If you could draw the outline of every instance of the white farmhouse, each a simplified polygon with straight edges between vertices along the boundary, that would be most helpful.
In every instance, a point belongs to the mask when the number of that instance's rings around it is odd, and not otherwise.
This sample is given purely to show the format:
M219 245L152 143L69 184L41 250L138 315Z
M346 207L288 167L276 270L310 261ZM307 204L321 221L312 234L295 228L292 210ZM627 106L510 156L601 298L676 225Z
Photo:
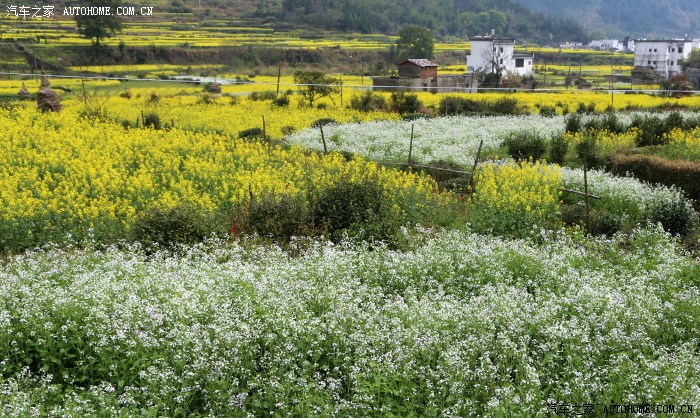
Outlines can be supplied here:
M503 75L509 73L513 73L521 76L528 75L532 73L534 54L514 54L514 39L497 38L493 35L489 36L474 36L469 38L471 46L471 53L466 56L468 72L482 72L497 73Z
M609 51L612 50L617 51L621 51L624 49L622 45L617 39L604 39L600 40L592 40L589 45L593 48L596 49Z
M653 40L639 39L635 41L635 50L634 67L651 67L656 75L668 78L681 73L681 61L687 59L690 55L692 48L692 39Z

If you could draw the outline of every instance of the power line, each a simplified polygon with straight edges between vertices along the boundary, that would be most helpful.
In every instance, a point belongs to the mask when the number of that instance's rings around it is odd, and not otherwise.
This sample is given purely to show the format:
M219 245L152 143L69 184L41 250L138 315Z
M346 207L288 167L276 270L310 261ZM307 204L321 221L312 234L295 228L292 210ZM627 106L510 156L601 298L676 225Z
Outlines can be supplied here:
M122 77L81 75L42 74L30 73L0 72L0 75L13 76L34 77L39 75L51 78L106 80L112 80L134 82L148 82L192 84L201 84L209 81L189 79L149 79ZM343 84L342 87L353 88L359 90L375 89L431 91L448 90L452 92L459 90L470 93L474 88L464 87L444 87L432 86L428 87L420 86L371 86L351 84ZM682 93L699 94L700 90L672 90L650 89L598 89L594 90L583 90L582 92L628 93L645 93L649 94L668 93ZM552 88L535 89L492 87L477 87L478 91L513 92L548 93L567 92L571 94L571 90ZM223 85L248 85L277 86L277 82L255 82L232 79L217 78L216 82L224 81ZM328 87L340 87L341 84L310 84L288 83L279 83L280 86L293 87L307 87L311 86Z

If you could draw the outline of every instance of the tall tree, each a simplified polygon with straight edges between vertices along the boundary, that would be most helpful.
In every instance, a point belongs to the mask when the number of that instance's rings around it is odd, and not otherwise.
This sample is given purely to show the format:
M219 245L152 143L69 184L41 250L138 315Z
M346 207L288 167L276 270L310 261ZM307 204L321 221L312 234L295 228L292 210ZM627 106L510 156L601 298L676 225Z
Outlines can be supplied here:
M342 81L333 77L327 75L322 72L312 71L305 71L299 70L294 73L294 78L295 84L301 85L301 94L308 102L309 106L313 106L314 102L319 98L328 96L337 91L342 83Z
M84 0L80 3L82 7L110 7L110 15L76 15L75 20L78 31L85 38L93 40L94 46L99 46L101 41L106 38L110 37L116 33L121 32L122 26L122 19L116 15L116 8L122 6L122 0Z
M396 42L394 51L394 57L397 62L403 61L409 58L415 58L419 59L424 58L429 59L433 58L434 52L434 41L432 33L427 29L419 26L411 25L400 29L398 34L399 38Z

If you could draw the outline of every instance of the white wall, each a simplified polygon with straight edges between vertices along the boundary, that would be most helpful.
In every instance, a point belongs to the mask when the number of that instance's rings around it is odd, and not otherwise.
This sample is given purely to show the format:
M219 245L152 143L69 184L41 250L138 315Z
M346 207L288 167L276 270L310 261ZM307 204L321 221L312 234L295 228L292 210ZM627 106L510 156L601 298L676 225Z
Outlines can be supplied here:
M502 68L503 75L508 72L515 73L519 75L527 75L532 73L532 66L533 60L532 55L522 55L514 54L514 45L513 41L507 40L501 41L490 38L484 39L476 39L470 38L471 49L471 53L466 56L468 71L473 71L496 72L497 68L491 62L495 57L500 62L496 64ZM516 59L523 59L523 67L516 67Z
M655 41L637 40L635 43L635 55L634 66L649 66L653 67L655 73L667 78L675 75L681 72L680 61L688 58L692 49L692 41L688 40L661 40Z

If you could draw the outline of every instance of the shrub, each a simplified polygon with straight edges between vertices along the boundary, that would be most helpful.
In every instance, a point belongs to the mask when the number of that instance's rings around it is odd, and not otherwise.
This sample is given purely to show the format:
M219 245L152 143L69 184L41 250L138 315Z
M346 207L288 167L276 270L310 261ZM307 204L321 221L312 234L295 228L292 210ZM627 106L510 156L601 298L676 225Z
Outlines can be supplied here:
M403 91L396 91L392 93L390 99L390 107L391 111L396 112L400 114L417 113L423 107L423 103L419 100L417 94L407 93Z
M631 173L640 180L654 184L659 183L670 187L674 186L678 187L684 191L690 199L696 200L700 200L700 163L688 161L671 161L655 156L614 154L610 163L609 170L611 173L622 176L627 173Z
M659 117L655 115L649 116L643 116L635 115L629 128L637 128L638 130L635 142L640 147L645 146L662 145L665 141L664 137L665 131L665 122Z
M352 96L349 107L352 109L364 112L388 110L386 100L383 95L373 93L371 90L367 90L359 95Z
M577 157L581 160L590 168L594 167L598 164L597 151L597 139L595 135L589 133L583 135L580 142L576 143L576 151Z
M239 137L246 140L255 140L257 139L268 140L269 136L265 137L262 128L254 127L255 128L250 128L239 132Z
M674 187L667 189L667 193L660 194L659 198L651 200L645 212L645 217L649 222L662 224L664 229L671 234L685 236L692 230L697 218L697 213L693 210L692 201L687 199L682 191Z
M271 91L264 91L262 92L252 92L249 96L249 100L254 101L272 101L276 99L277 98L277 94L275 92Z
M263 237L269 237L288 242L292 237L297 236L307 235L312 231L309 214L302 198L284 194L279 196L271 195L267 195L260 198L255 198L249 203L246 221L246 225L249 230Z
M591 222L591 234L596 235L602 235L611 236L620 231L624 225L623 220L615 214L602 208L590 208ZM577 225L587 232L587 219L585 206L585 202L579 202L575 204L563 205L561 209L562 219L566 225Z
M162 125L161 120L158 114L154 112L150 112L143 115L143 126L146 127L151 127L154 129L161 129Z
M281 127L281 131L283 135L288 136L292 134L296 131L296 127L290 125L286 125Z
M338 124L337 120L336 120L332 118L320 118L322 119L318 119L311 124L311 127L315 128L319 128L319 127L328 125L332 124L336 125Z
M508 147L509 156L517 160L526 160L530 159L535 160L540 160L544 154L546 149L546 143L544 138L537 133L529 131L522 131L518 132L514 132L508 135L503 144Z
M561 165L564 163L565 158L568 151L568 142L564 136L555 134L551 137L549 142L550 146L549 153L549 162Z
M453 191L459 193L467 193L469 179L469 175L465 173L460 173L465 171L465 167L457 163L446 160L435 160L427 163L427 167L421 167L420 170L434 179L441 189Z
M684 119L682 115L678 112L671 112L664 121L664 133L668 133L675 129L684 129Z
M581 132L582 128L581 121L581 116L577 113L573 113L566 118L566 123L565 132L573 134Z
M290 102L290 101L289 97L285 95L282 95L273 100L273 104L278 107L285 107L289 106Z
M599 129L605 130L611 133L618 134L625 132L625 127L623 123L619 119L617 115L613 112L607 112L601 121L600 120Z
M557 115L556 108L552 106L546 105L542 105L539 110L539 114L544 117L554 117Z
M477 112L483 110L483 103L468 98L456 96L447 96L440 100L438 111L440 115L459 115Z
M585 114L587 113L587 109L586 105L582 102L581 101L578 105L576 112L578 114Z
M129 91L125 91L119 94L121 95L118 95L122 98L131 99L132 97L131 93Z
M224 234L223 223L218 223L217 217L213 214L207 214L190 205L180 205L167 208L155 208L147 211L135 221L130 230L130 236L133 241L139 242L148 247L156 246L167 247L172 247L178 244L188 245L197 243L214 234Z
M314 204L313 211L314 222L335 241L342 240L345 235L353 239L386 241L393 242L397 231L401 224L398 214L394 211L392 201L376 179L364 179L357 182L343 177L334 185L322 190Z
M513 98L503 97L493 103L489 105L489 110L499 114L508 115L517 115L523 113L518 106L517 100Z

